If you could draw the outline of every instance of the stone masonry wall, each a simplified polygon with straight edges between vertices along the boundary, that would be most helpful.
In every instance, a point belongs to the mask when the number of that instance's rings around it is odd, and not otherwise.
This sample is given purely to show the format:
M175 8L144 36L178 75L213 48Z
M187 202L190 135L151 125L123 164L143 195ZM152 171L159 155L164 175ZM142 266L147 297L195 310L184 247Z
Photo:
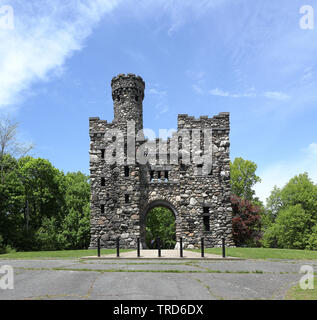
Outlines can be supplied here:
M177 163L164 163L158 162L154 164L127 164L127 157L125 153L121 163L107 164L104 158L108 147L114 142L109 133L111 129L119 129L124 132L122 142L125 146L124 151L132 143L127 134L127 121L134 120L136 132L143 128L143 105L145 84L143 79L132 74L116 76L112 81L112 85L115 117L112 123L96 118L90 118L90 163L91 185L91 248L95 248L97 244L97 237L101 237L102 246L108 248L114 248L116 238L120 236L120 246L127 248L135 248L137 236L141 238L143 248L145 244L145 227L146 215L150 209L156 206L164 206L170 209L174 213L176 221L176 239L183 237L184 247L199 247L201 237L205 238L206 247L220 246L222 237L226 237L226 244L233 247L232 230L232 211L230 201L231 190L230 183L229 151L230 147L229 134L230 130L229 113L221 113L211 119L204 115L197 119L181 113L178 117L178 132L172 138L178 140L178 150L171 150L171 139L164 141L157 139L154 143L158 152L161 143L167 143L167 160L176 152ZM212 167L208 175L201 175L196 164L183 165L180 149L185 138L177 138L182 129L191 130L196 129L212 129ZM210 230L205 232L206 220L209 220ZM138 141L135 147L136 151L144 141ZM168 179L163 178L168 171ZM161 179L158 178L161 173Z

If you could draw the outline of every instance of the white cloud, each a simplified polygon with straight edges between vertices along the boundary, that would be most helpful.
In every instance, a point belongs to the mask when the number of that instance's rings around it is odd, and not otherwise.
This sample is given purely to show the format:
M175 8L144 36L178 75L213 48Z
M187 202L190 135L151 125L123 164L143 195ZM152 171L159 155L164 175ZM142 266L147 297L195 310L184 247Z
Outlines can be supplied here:
M307 172L310 178L317 184L317 143L311 143L308 147L304 149L299 151L297 158L293 160L281 161L277 163L270 165L264 169L258 174L263 181L255 186L256 195L265 203L266 199L270 196L270 194L273 189L274 185L277 185L280 189L294 176L302 173Z
M246 93L230 93L222 90L218 88L208 91L211 92L209 93L215 96L227 97L234 98L251 98L256 97L256 94L252 92Z
M37 81L47 80L61 73L66 59L83 47L83 42L90 34L93 28L100 20L104 14L114 9L121 0L70 0L66 2L62 0L51 0L35 1L15 0L10 3L14 10L15 30L0 30L0 40L1 44L0 51L0 108L11 106L21 100L21 96Z
M212 95L225 97L229 97L230 95L229 93L217 88L216 89L210 90L210 92Z
M195 92L200 95L202 95L204 92L202 88L200 86L193 84L192 87Z
M291 98L290 96L284 93L280 92L273 92L269 91L271 92L266 92L264 95L266 98L278 100L287 100Z
M231 98L252 98L261 97L261 95L255 93L255 89L253 88L244 93L231 93L218 88L216 88L209 91L210 94L216 96L226 97ZM264 96L265 98L277 100L287 100L291 98L290 96L284 93L280 92L278 92L268 91L263 94L262 97Z
M166 96L167 92L165 91L161 91L154 88L150 88L152 89L149 89L148 93L152 95L160 96L161 97Z

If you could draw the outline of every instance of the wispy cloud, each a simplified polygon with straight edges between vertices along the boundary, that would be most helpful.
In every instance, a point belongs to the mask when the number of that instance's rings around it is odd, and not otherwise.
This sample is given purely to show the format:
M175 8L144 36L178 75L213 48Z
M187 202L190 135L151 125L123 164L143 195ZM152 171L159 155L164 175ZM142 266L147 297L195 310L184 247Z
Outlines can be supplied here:
M265 202L268 197L273 189L274 185L276 185L280 188L284 186L292 177L301 173L307 172L312 180L317 184L317 143L311 143L308 147L297 151L298 157L291 162L289 159L272 164L268 166L259 172L262 182L257 184L255 187L256 194L261 200Z
M149 89L148 93L152 95L159 96L159 97L163 97L167 95L167 92L165 91L161 91L157 89L153 88L152 88L150 89Z
M222 90L218 88L216 88L209 91L209 92L211 95L224 97L235 98L249 98L256 97L256 94L252 92L246 93L232 93L225 91Z
M282 92L272 91L268 91L261 95L262 94L256 94L253 89L249 90L248 92L240 93L233 93L217 88L210 90L209 93L214 96L226 97L231 98L263 98L263 97L268 99L279 100L287 100L291 98L291 96Z
M200 95L204 94L204 90L198 85L194 85L196 84L192 85L193 90L198 94Z
M291 98L290 96L284 93L280 92L274 92L270 91L268 92L267 92L263 95L267 98L277 100L287 100Z
M151 88L147 91L153 102L152 102L155 107L156 112L155 115L155 119L159 119L162 115L167 113L169 110L168 98L168 94L166 90L162 89L161 88L159 84L152 84Z
M100 20L104 14L114 9L121 0L70 0L66 2L62 0L50 0L34 1L14 0L9 3L14 8L15 16L15 30L0 30L0 40L2 44L0 48L0 108L11 106L19 102L23 93L30 89L31 85L37 81L49 80L53 76L58 76L62 73L65 60L75 52L82 49L84 40L91 34L93 28Z

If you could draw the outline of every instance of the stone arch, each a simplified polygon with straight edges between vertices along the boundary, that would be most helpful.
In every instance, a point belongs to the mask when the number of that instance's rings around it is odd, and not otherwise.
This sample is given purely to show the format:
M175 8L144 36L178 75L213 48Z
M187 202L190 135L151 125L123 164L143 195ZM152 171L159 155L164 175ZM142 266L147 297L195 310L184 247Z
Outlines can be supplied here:
M156 207L163 207L169 209L173 214L175 218L176 236L177 239L178 221L178 215L179 217L177 210L173 204L170 201L162 199L157 199L149 202L142 211L141 213L141 217L140 222L141 222L140 229L142 248L146 248L145 238L146 218L147 215L151 210L152 209Z
M144 217L146 217L147 213L152 209L156 207L164 207L172 211L176 219L178 215L177 212L176 208L172 205L172 203L166 200L160 199L156 200L154 200L148 203L143 212Z

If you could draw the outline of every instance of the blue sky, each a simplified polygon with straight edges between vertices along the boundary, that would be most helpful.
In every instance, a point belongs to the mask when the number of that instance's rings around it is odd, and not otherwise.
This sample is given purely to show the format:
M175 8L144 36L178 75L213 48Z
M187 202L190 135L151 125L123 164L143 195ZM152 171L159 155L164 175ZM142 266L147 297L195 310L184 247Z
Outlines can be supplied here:
M20 123L20 139L36 144L32 155L49 159L56 167L65 171L82 171L89 174L89 149L88 118L93 115L112 122L113 114L110 84L112 77L120 73L134 73L142 76L146 83L144 106L144 126L155 130L177 128L177 113L187 113L194 116L207 115L212 116L221 112L231 112L231 158L240 157L256 162L258 166L257 174L263 179L256 187L257 194L263 200L268 196L274 185L281 187L294 175L307 171L312 179L317 183L317 132L316 128L317 110L317 76L317 13L314 18L316 27L312 30L300 29L300 8L304 5L310 5L317 10L317 1L303 0L138 0L82 0L0 1L0 6L9 5L14 8L14 30L0 30L0 113L8 113Z

